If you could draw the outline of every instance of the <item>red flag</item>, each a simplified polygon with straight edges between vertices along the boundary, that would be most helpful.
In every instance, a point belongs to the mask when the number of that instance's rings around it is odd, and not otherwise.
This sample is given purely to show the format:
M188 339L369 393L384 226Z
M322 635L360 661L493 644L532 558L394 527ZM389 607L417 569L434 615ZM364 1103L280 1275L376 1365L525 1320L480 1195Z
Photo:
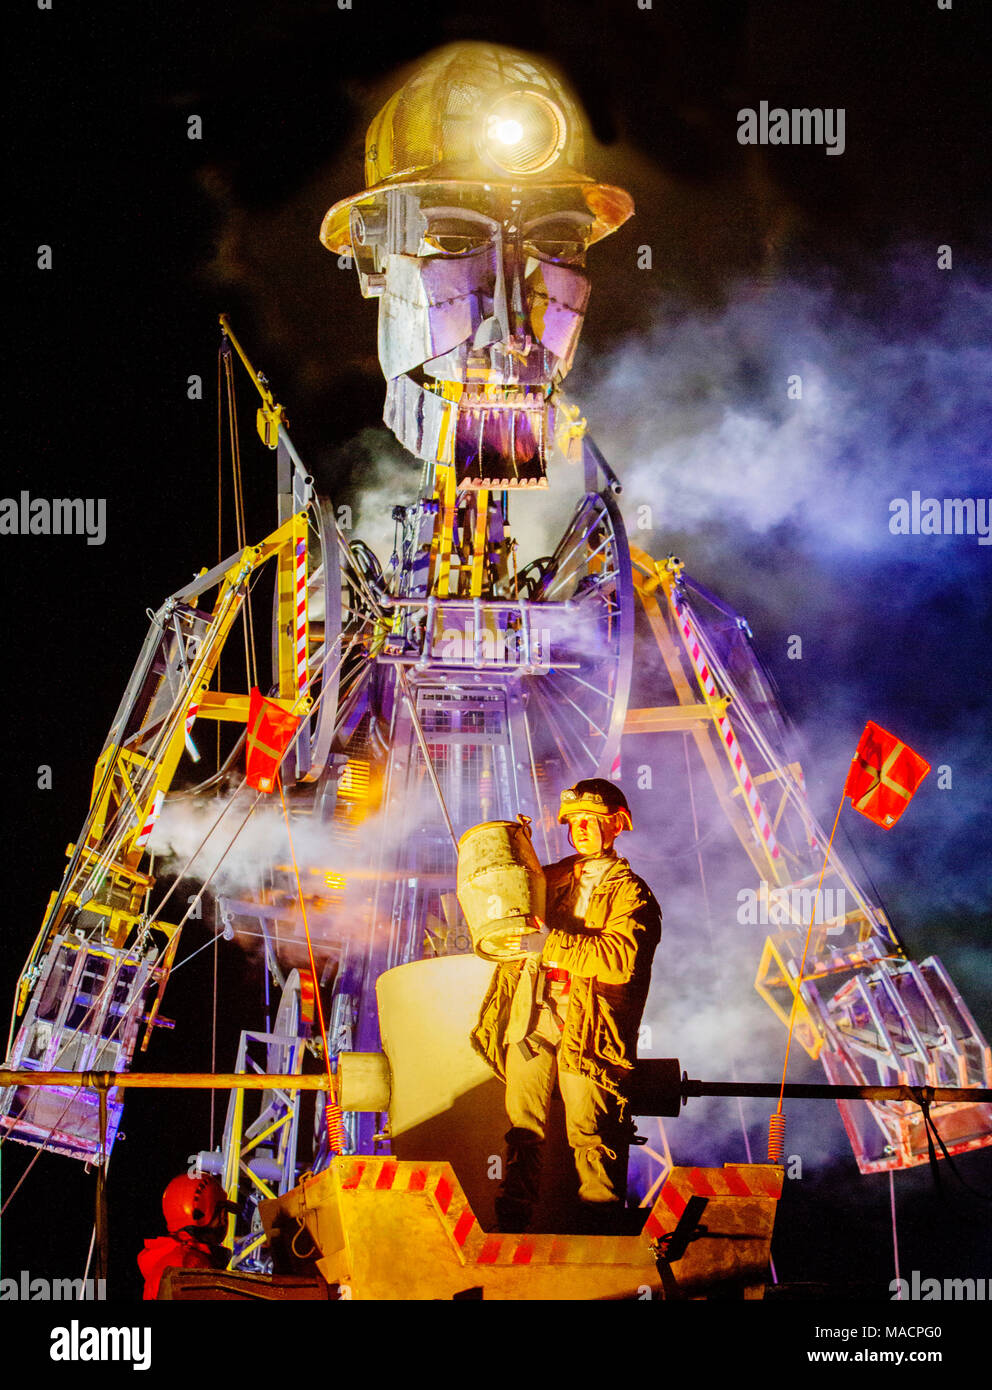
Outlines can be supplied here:
M275 786L277 770L282 756L297 730L300 719L264 697L257 688L252 688L250 696L246 757L246 776L249 785L263 792L271 792Z
M905 744L873 722L869 721L861 738L846 781L844 795L849 797L855 809L883 828L891 828L903 813L916 790L930 770L930 764Z

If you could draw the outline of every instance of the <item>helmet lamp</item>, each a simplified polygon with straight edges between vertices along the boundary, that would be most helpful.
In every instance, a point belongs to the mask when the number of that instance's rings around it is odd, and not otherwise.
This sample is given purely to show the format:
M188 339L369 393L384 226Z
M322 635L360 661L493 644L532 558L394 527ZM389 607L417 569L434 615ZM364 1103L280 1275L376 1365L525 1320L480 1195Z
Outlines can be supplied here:
M525 90L501 96L488 111L483 124L483 144L486 157L500 169L510 174L531 175L545 171L556 161L564 148L568 131L564 114L557 104L541 92Z

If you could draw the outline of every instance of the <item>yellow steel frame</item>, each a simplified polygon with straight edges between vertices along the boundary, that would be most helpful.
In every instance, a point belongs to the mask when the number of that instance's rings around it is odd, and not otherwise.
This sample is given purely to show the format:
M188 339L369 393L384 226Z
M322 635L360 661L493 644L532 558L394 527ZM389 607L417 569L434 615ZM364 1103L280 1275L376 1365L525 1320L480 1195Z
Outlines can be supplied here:
M732 706L728 693L713 698L702 686L677 619L675 588L682 565L677 561L660 562L633 546L634 584L678 699L678 705L628 710L624 733L648 733L681 730L692 734L724 812L760 877L776 889L806 888L807 877L794 877L799 860L780 840L780 855L774 859L758 829L756 817L718 726ZM754 987L782 1023L788 1025L793 1002L798 996L796 1037L815 1061L825 1043L821 1025L801 998L794 939L786 931L766 938ZM810 979L844 970L863 961L859 946L873 934L872 925L860 907L846 913L838 926L857 929L855 941L848 946L829 945L826 926L815 927L811 940L804 979ZM772 816L769 804L764 807L776 834L788 804L787 776L802 781L801 765L793 763L752 776L753 785L767 787L775 781L782 785L782 795ZM795 927L807 927L809 922L794 920ZM716 744L724 749L725 759L716 752ZM658 590L664 595L665 605L658 603ZM794 919L790 899L784 905ZM892 954L901 954L895 942Z
M734 785L729 795L741 794L747 817L754 831L753 849L757 849L761 872L778 885L788 883L788 875L782 857L774 858L762 835L758 816L745 794L742 771L736 767L731 750L719 733L718 723L726 717L731 698L729 693L715 696L707 692L692 662L688 644L679 624L675 595L675 586L683 567L680 561L669 560L664 562L653 562L659 585L664 593L670 617L671 628L676 632L684 650L703 701L711 712L715 737L723 751ZM753 850L749 856L755 861Z
M277 448L279 427L286 424L285 408L277 402L261 376L256 372L231 328L226 314L220 314L219 319L222 330L233 346L251 378L262 399L262 404L257 411L256 428L260 438L267 448L273 449Z
M295 700L298 693L297 681L296 624L296 547L301 538L306 544L307 536L306 511L295 514L286 524L292 527L290 545L280 547L277 557L277 591L278 597L277 634L278 682L279 696L284 700ZM304 651L309 652L305 641ZM309 553L305 547L305 556Z
M716 750L718 745L727 751L718 730L718 722L726 713L730 696L708 697L688 657L675 618L673 583L676 573L633 545L631 549L634 585L673 686L679 705L630 710L625 720L624 733L684 730L692 735L726 816L759 874L782 886L789 880L784 865L772 857L760 835L752 833L754 822L746 801L732 799L737 786L737 775L728 776L729 751L725 761ZM658 603L657 590L665 594L665 608ZM692 680L686 675L685 662L692 672Z
M115 744L108 745L96 764L85 840L79 849L84 862L89 861L91 871L129 895L126 905L109 906L90 898L86 909L109 919L109 936L119 949L142 918L142 899L155 881L138 868L146 849L135 843L157 799L169 789L185 745L185 708L173 716L172 727L154 758ZM272 557L288 556L291 574L296 541L306 537L307 514L305 510L291 516L259 544L246 548L236 556L221 578L207 633L191 665L187 690L188 704L198 704L198 717L247 722L248 696L208 690L226 641L243 604L250 575ZM296 713L308 713L312 705L311 696L298 697L295 690L295 587L280 595L278 621L282 629L289 623L288 655L280 660L280 695L274 702ZM100 868L108 824L125 801L135 813L135 822L120 842L114 860ZM52 894L35 948L45 941L45 950L79 900L79 890L65 892L57 917L51 913L59 894ZM163 961L159 1000L178 941L178 928L157 920L154 925L169 941ZM25 972L19 993L18 1014L22 1012L30 987L24 988ZM139 794L136 773L148 779ZM35 949L28 961L38 958Z
M436 471L435 495L438 505L438 518L432 544L430 574L430 591L440 597L451 596L453 579L452 555L454 548L454 531L457 514L456 478L454 465L438 464Z
M754 985L755 990L785 1027L790 1027L793 1006L795 1006L795 1037L812 1059L817 1061L825 1041L825 1035L821 1026L811 1013L801 994L797 963L792 958L787 938L769 936L765 941ZM795 968L795 974L789 969L790 963Z
M198 717L234 718L240 697L218 692L203 702L228 636L245 600L248 577L271 557L292 556L296 540L301 533L305 538L306 512L294 514L259 544L245 549L231 564L220 583L207 635L193 661L189 678L189 703L199 705ZM127 869L137 868L145 849L134 844L159 792L167 792L185 747L185 717L181 711L161 753L155 760L154 774L139 803L130 782L129 771L136 766L152 771L152 760L123 748L109 748L98 764L93 787L101 784L108 761L113 760L113 774L109 785L120 784L139 810L137 821L125 840L120 859ZM295 696L294 639L292 633L295 595L291 592L279 599L279 629L290 623L289 656L284 659L280 649L280 697L285 700ZM97 809L97 816L88 836L86 848L96 849L103 835L107 811L107 796Z
M244 1127L244 1089L239 1088L235 1091L231 1127L231 1140L226 1159L223 1182L228 1200L237 1204L240 1185L240 1173L244 1173L266 1199L273 1199L276 1195L265 1181L252 1171L245 1157L259 1144L293 1119L299 1099L299 1093L285 1096L287 1111L265 1129L246 1143L242 1143ZM234 1212L229 1214L223 1243L227 1249L233 1249L236 1219ZM259 1242L255 1242L240 1252L239 1261L247 1257ZM283 1158L284 1133L280 1138L279 1158Z
M482 595L487 556L488 526L489 490L480 488L475 493L476 512L474 533L472 544L469 596L477 597Z

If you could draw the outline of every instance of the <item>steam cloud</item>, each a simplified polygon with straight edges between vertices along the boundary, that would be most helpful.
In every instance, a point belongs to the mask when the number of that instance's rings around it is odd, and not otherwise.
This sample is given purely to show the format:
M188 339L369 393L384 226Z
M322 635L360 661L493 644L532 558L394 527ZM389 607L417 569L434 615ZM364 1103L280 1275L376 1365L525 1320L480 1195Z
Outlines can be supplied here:
M811 549L894 555L904 540L890 536L889 500L919 490L925 495L988 496L988 442L992 420L986 383L992 378L992 289L963 271L938 272L929 248L906 253L882 275L872 298L849 291L822 272L817 282L784 279L757 295L740 289L719 314L667 313L646 338L626 343L604 358L588 357L572 388L624 482L626 508L650 502L658 526L695 532L719 520L738 526L742 545L789 525L798 527ZM789 398L796 384L801 377L802 399ZM960 547L962 538L928 538Z

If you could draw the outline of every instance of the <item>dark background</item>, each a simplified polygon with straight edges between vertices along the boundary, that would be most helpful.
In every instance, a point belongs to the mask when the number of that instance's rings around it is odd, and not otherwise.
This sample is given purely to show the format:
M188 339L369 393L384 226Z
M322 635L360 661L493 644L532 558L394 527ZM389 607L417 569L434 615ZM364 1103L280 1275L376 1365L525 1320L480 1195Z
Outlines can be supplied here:
M288 408L296 445L334 500L355 502L382 446L360 432L378 424L384 390L374 352L375 310L316 241L323 211L360 186L364 126L396 85L395 69L458 37L494 40L543 54L558 65L585 106L591 171L632 190L638 216L591 257L592 299L571 393L609 402L602 367L641 345L659 360L694 324L739 335L719 392L768 421L768 358L785 365L791 286L825 289L829 344L833 313L887 345L885 430L868 419L861 453L838 461L838 476L877 478L880 495L988 495L988 85L976 4L109 4L85 15L59 4L23 14L14 73L8 187L16 216L8 253L5 495L106 497L109 535L101 548L80 538L1 537L6 750L1 770L7 857L1 997L7 998L83 816L92 767L147 627L144 613L216 556L216 314L223 309ZM809 525L801 506L767 524L722 508L660 522L649 547L675 550L745 614L810 744L818 808L830 816L864 718L892 727L936 765L953 762L956 790L941 803L933 776L894 834L851 829L914 956L939 950L986 1034L992 1025L985 942L988 929L988 550L971 538L888 538L885 499L875 537L861 546ZM862 1178L842 1154L794 1186L783 1204L774 1246L780 1278L838 1284L852 1271L884 1292L892 1273L886 1177ZM129 1100L111 1173L112 1297L141 1296L133 1255L160 1228L158 1201L165 1182L208 1143L206 1098L143 1093ZM3 1271L78 1277L89 1241L94 1179L68 1160L42 1155L3 1221ZM946 1171L943 1197L925 1169L898 1176L902 1267L929 1277L984 1275L988 1205L960 1194ZM148 1066L161 1069L210 1066L210 952L171 984ZM847 149L745 148L736 143L737 110L764 99L779 106L845 107ZM233 949L222 950L217 1066L231 1066L241 1028L259 1023L257 964ZM273 526L272 457L246 441L245 469L250 536ZM596 435L622 477L622 392ZM954 314L942 308L950 283L934 271L938 244L954 247ZM912 464L887 493L888 445L914 447ZM9 1144L1 1153L7 1195L31 1153ZM924 393L902 362L945 362ZM958 1162L972 1184L990 1190L985 1155ZM785 639L807 634L812 660L788 662ZM650 245L654 270L634 278L637 248ZM204 377L204 401L187 400L187 377ZM51 244L55 267L35 270L39 244ZM53 767L52 791L37 790L37 767ZM184 939L183 956L207 936L195 923ZM187 140L187 117L202 117L203 140Z

